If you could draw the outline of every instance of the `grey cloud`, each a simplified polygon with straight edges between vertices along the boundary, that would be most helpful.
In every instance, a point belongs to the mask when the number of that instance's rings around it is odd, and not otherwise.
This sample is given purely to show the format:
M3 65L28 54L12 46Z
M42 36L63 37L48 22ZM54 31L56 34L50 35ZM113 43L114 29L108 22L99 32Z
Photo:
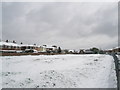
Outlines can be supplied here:
M100 9L98 13L97 11L97 14L99 18L95 19L98 21L95 23L99 24L94 28L94 32L98 34L103 34L107 35L111 37L117 36L118 30L117 31L118 25L118 16L117 12L118 14L117 6L112 7L114 6L112 5L108 6L111 7L104 10L101 9L101 11Z
M4 3L3 6L3 40L8 39L12 40L14 39L18 41L18 42L22 41L24 42L34 44L32 43L45 44L55 44L63 47L64 48L73 48L77 49L82 47L83 48L87 48L94 46L102 46L102 48L105 48L117 45L117 41L115 44L115 42L117 38L117 26L116 22L117 18L117 4L115 3L64 3L53 3L50 2L46 3ZM105 38L106 41L107 39L108 43L109 44L105 43L96 42L96 44L94 38L95 38L100 35ZM113 43L114 41L114 45L113 44L109 42L114 36ZM100 42L106 42L104 40ZM91 42L88 41L90 40Z
M6 23L4 24L8 24L12 22L16 19L23 16L24 10L24 5L25 4L16 2L12 3L7 2L9 3L5 2L3 2L2 5L2 12L3 24Z

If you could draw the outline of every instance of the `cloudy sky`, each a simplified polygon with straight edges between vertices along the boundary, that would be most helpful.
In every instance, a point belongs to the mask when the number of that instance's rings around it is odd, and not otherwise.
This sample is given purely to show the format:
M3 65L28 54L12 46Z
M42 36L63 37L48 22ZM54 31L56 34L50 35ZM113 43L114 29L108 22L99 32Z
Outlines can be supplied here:
M118 40L118 22L117 24L118 18L118 9L117 4L119 3L107 2L102 2L104 3L96 2L98 3L92 2L77 2L79 3L71 2L36 2L38 3L30 2L4 2L2 6L2 39L5 40L7 39L12 40L16 40L18 44L19 43L22 42L26 44L33 44L35 43L41 45L45 44L50 45L55 45L63 47L61 48L74 49L87 48L96 47L104 49L107 48L112 48L117 46Z

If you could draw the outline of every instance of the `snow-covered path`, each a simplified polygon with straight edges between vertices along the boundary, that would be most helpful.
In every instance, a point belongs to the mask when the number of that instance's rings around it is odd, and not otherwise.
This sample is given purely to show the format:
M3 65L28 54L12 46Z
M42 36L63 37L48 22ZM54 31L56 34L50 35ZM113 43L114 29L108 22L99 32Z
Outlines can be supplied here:
M30 56L10 56L0 57L2 60L2 71L3 69L2 78L3 79L2 84L3 88L116 88L116 79L114 63L113 57L108 55L94 55L90 54L92 55L50 55Z

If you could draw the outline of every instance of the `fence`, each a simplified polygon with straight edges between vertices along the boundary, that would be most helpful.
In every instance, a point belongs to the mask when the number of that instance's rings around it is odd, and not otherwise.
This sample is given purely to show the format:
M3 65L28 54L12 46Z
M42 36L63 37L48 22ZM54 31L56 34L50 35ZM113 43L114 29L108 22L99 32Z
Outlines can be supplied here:
M117 56L114 54L112 54L113 58L114 58L115 66L116 73L117 79L117 90L119 90L120 88L120 81L119 83L120 79L120 67L119 69L120 65L119 60Z

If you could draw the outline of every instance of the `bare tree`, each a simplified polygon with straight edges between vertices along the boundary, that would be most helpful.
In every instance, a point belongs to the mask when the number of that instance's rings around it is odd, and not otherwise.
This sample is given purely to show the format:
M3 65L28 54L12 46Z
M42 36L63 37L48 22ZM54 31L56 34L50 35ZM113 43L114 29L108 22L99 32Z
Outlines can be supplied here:
M59 46L58 48L58 52L60 55L61 51L61 48Z
M14 41L13 39L13 43L16 43L15 39Z
M9 41L10 40L6 40L7 44Z

